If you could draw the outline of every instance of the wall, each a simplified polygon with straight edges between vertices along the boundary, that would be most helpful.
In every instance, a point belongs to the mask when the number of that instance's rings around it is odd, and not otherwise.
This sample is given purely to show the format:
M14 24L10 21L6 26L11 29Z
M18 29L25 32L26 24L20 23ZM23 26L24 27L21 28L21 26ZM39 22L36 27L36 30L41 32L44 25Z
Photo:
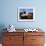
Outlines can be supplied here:
M46 5L46 0L1 0L1 9L0 22L0 26L2 24L6 26L10 24L12 24L17 28L29 28L29 27L31 28L40 27L38 26L46 28L46 20L45 22L46 18L46 7L45 3ZM18 22L17 19L17 8L19 7L23 7L21 6L29 7L27 6L32 7L36 8L35 9L35 21L31 22ZM20 25L20 23L21 23L21 24Z

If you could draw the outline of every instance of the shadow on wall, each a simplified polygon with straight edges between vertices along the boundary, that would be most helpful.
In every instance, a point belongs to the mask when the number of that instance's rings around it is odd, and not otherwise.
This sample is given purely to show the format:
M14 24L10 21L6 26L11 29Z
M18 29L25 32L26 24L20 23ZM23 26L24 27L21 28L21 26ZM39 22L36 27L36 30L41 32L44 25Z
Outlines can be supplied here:
M6 28L4 24L0 24L0 43L2 43L2 38L3 34L1 34L7 30L4 30L4 28Z

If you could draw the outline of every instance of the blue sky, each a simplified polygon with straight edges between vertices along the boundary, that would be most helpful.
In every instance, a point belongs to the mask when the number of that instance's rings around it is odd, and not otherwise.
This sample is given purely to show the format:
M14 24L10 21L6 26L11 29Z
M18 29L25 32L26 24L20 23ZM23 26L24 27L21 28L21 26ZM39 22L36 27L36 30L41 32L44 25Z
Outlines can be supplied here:
M27 12L33 12L33 9L20 9L20 12L26 11Z

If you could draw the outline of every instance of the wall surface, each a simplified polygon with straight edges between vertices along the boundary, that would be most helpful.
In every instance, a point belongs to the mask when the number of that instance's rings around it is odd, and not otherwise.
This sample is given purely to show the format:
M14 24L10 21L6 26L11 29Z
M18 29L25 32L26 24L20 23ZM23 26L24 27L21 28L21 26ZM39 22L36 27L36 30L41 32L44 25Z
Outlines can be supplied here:
M0 18L0 28L2 25L2 27L6 26L10 24L12 24L17 28L23 29L24 28L35 28L39 27L46 28L46 7L45 3L46 5L46 0L0 0L0 7L1 7L0 11L1 9L0 13L1 11ZM31 7L35 8L35 21L31 22L18 22L17 19L17 8L20 7L25 7L23 6L27 7Z

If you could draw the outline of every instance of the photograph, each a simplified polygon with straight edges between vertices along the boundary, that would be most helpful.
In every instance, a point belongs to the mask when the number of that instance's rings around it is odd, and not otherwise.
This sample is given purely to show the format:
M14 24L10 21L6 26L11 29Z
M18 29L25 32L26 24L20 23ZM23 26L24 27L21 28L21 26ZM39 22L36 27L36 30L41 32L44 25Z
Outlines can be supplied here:
M18 21L33 21L35 16L35 13L33 8L29 7L22 7L18 8Z

